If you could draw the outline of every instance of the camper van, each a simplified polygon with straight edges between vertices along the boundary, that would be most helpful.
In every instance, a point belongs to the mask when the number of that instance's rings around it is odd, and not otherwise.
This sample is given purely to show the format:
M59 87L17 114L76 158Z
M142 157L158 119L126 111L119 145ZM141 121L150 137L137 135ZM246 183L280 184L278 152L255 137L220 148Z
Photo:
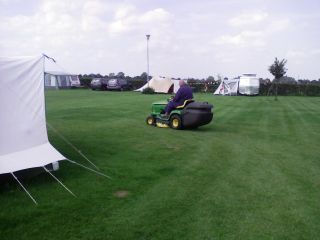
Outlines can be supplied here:
M71 88L80 87L80 81L77 75L68 73L62 72L47 71L45 74L45 88L53 88L57 89L66 88Z
M259 94L259 90L260 84L259 80L256 76L256 74L242 74L244 75L240 76L238 92L243 95L257 95Z

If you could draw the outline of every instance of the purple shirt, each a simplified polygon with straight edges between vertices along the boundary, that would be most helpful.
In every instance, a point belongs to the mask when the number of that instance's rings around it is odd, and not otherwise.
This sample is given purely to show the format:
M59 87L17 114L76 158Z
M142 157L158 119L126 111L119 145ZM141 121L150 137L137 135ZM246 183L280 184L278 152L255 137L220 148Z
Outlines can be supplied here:
M193 99L193 95L192 90L188 85L182 85L177 92L175 96L172 101L173 102L177 103L177 107L178 106L183 104L185 100L192 99Z

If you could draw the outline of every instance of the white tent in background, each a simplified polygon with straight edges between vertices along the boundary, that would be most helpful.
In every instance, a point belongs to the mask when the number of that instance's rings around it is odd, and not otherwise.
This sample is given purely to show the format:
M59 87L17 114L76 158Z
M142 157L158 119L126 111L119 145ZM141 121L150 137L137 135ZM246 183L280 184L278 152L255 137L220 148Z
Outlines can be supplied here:
M233 78L235 79L227 80L222 80L222 81L219 86L214 93L214 95L237 95L239 82L239 78Z
M242 76L229 80L223 80L219 86L214 93L214 95L236 95L240 94L245 95L257 95L259 94L259 90L260 84L259 80L256 76L256 74L243 74Z
M179 87L179 80L171 79L173 78L163 77L153 77L150 81L140 88L135 90L135 91L139 91L142 92L143 90L144 89L148 87L148 86L153 88L154 89L156 93L171 93L171 92L175 93L178 91Z

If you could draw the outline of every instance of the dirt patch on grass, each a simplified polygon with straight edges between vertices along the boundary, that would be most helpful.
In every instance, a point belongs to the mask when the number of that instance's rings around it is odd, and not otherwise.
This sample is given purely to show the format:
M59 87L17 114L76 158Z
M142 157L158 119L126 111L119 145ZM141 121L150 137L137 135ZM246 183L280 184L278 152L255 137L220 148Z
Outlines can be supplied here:
M114 196L118 198L125 198L129 195L129 191L123 190L119 191L118 191L114 193Z

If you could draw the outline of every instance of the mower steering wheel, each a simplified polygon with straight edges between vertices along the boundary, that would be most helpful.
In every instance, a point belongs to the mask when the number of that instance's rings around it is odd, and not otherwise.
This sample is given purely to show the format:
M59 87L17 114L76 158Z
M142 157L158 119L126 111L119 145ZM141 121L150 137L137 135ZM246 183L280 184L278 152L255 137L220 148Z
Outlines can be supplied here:
M171 97L167 99L167 102L169 102L174 99L174 98L173 94L172 96L169 96Z

